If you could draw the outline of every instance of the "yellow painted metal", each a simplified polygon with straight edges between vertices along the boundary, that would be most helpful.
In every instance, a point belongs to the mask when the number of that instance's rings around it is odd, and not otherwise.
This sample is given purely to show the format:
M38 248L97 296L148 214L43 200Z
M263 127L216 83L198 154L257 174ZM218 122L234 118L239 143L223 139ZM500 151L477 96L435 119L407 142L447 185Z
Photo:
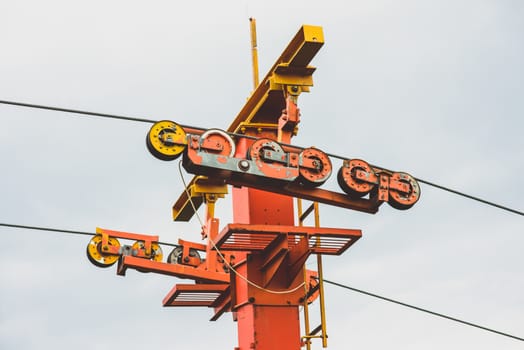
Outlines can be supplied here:
M256 89L259 84L259 74L257 45L256 26L256 21L254 18L250 18L250 23L251 45L252 59L253 75L253 79L254 89Z
M322 255L317 253L317 267L319 287L320 308L321 324L321 330L322 344L323 348L327 348L327 338L326 319L325 300L324 289L323 274ZM314 202L315 223L315 227L320 227L319 206L318 202ZM319 245L320 243L318 240L317 242Z
M151 242L151 255L150 260L161 262L163 258L163 253L161 248L159 244L155 242ZM145 248L145 245L143 241L137 241L133 243L132 248L136 250Z
M327 332L326 319L325 300L323 278L322 254L317 254L317 267L319 292L320 316L321 322L320 326L321 334L317 335L311 334L310 323L310 312L307 298L306 297L303 304L304 320L304 328L305 334L303 337L307 350L311 350L311 339L316 338L322 339L322 344L323 348L327 348ZM299 226L303 226L303 222L305 218L303 218L302 200L297 197L297 209ZM313 206L315 227L320 227L319 203L314 201ZM304 278L307 285L307 273L305 268L304 270ZM306 216L310 213L310 209L308 209L308 213L303 215ZM319 238L317 240L316 244L320 244ZM305 286L305 291L307 294L307 289Z
M274 130L276 137L278 121L286 105L286 94L292 94L297 86L296 96L302 92L309 92L309 87L313 85L312 76L315 68L308 65L324 43L323 29L319 26L303 25L287 46L263 79L258 85L226 131L240 133L249 126L254 125L275 125ZM173 216L176 221L189 221L194 213L193 205L197 209L204 201L204 197L195 197L193 203L189 201L187 194L194 179L193 179L188 187L179 197L173 207Z
M108 267L112 265L118 261L119 255L104 254L101 250L102 250L102 234L94 235L88 244L86 251L89 259L94 265L101 267ZM113 246L119 247L120 243L117 238L112 237L108 237L108 245Z
M308 66L306 67L295 67L288 64L279 64L270 79L270 90L282 90L284 86L292 86L296 87L303 86L313 86L313 80L312 75L316 68Z
M206 199L206 203L213 202L213 206L212 210L214 210L214 203L219 198L224 198L228 192L227 185L212 180L205 176L195 176L187 186L187 191L184 191L177 201L173 206L172 211L174 221L188 221L193 216L194 212L193 204L196 210Z
M305 341L306 349L311 350L311 341L309 337L310 331L310 322L309 309L308 298L304 297L303 305L304 319L304 329L306 336L304 337ZM303 226L303 222L302 215L303 214L302 201L300 198L297 198L297 204L298 222L299 226ZM308 291L308 280L307 271L304 267L304 294L307 295Z
M270 123L249 123L245 122L240 124L239 133L246 133L247 130L256 130L257 133L260 133L266 130L271 130L276 131L278 127L278 124Z
M196 176L196 179L190 187L190 193L194 196L199 195L212 194L217 196L222 199L228 192L227 185L223 184L218 184L212 180L205 176Z
M185 149L187 145L187 138L184 129L174 122L165 120L154 123L147 135L147 146L151 153L156 157L163 160L173 160L179 157Z
M238 132L240 124L244 122L255 123L263 122L266 123L277 123L282 111L285 107L285 97L280 90L270 90L270 80L273 79L277 70L282 70L284 66L295 72L302 70L303 74L311 75L315 68L308 66L308 65L324 43L324 39L322 27L307 25L303 25L288 45L248 100L228 129L231 132ZM302 77L294 82L290 80L286 82L290 85L300 85Z

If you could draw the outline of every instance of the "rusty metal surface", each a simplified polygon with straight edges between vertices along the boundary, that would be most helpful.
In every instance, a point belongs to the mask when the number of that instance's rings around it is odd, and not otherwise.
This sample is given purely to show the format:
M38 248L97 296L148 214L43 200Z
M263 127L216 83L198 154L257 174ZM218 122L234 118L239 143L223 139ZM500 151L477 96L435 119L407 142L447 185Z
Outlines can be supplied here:
M180 264L171 264L143 259L130 256L123 256L118 267L118 274L125 275L125 273L128 268L157 273L185 279L190 279L199 281L217 283L215 282L229 283L229 274L221 272L207 271L203 269L198 269L193 267Z
M330 228L299 226L269 225L243 224L228 224L222 230L215 243L218 249L248 251L263 251L272 246L277 239L281 236L285 236L289 247L291 248L298 244L302 237L306 237L308 243L308 247L312 253L335 255L339 255L357 241L362 235L361 230L352 229Z
M213 307L218 298L227 292L230 284L176 284L163 300L163 306L196 306Z

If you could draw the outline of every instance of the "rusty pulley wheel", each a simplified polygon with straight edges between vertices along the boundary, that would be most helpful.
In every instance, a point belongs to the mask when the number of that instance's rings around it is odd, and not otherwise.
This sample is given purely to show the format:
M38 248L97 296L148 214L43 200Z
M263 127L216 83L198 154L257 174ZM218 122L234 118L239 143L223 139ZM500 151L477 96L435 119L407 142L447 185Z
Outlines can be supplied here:
M305 185L315 187L322 185L330 176L332 172L332 164L328 155L319 149L313 147L305 149L299 154L299 168L300 180Z
M247 153L247 158L254 161L260 172L270 179L277 179L287 181L294 181L299 175L297 166L290 166L290 157L296 157L296 154L292 154L286 153L280 144L273 140L263 138L265 139L259 139L252 144Z
M374 187L378 178L369 164L363 160L357 159L353 159L351 160L345 160L342 167L339 170L337 178L338 183L342 190L350 196L352 197L359 198L368 194Z
M218 129L209 129L203 133L200 137L199 144L199 150L203 152L215 154L229 157L233 157L236 152L236 146L234 141L228 133L222 130Z
M183 247L181 246L177 246L168 254L167 259L167 263L174 264L183 264L187 263L183 260ZM199 263L203 261L200 255L196 249L190 248L189 251L189 257L194 258L196 258Z
M419 200L420 196L420 188L418 182L410 175L406 173L400 172L396 172L391 175L390 180L390 186L388 203L393 207L400 210L405 210L410 208ZM395 182L403 186L408 190L402 191L394 188L398 186L392 186Z
M285 163L284 159L286 155L283 149L280 144L275 141L270 139L263 138L255 141L249 148L247 154L247 158L251 160L260 161L267 163L271 163L276 161L279 163Z

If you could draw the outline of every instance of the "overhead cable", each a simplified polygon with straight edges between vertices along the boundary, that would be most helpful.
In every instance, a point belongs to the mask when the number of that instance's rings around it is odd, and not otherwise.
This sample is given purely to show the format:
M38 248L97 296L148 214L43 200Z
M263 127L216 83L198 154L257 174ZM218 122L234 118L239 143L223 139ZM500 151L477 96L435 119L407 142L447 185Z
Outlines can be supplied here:
M48 110L92 116L115 119L149 123L155 123L156 120L132 117L103 113L94 112L65 108L42 105L11 101L4 100L0 100L0 104ZM486 200L440 185L415 177L418 182L467 198L493 207L519 215L524 216L524 212L514 209ZM329 156L344 160L349 158L327 153ZM241 134L229 133L229 135L250 138L256 138ZM182 127L186 127L196 129L205 130L204 128L185 125L179 125ZM285 146L301 148L293 145L282 144Z
M0 223L0 226L20 229L24 229L35 230L55 232L62 233L81 235L84 235L93 236L97 234L95 233L83 231L70 230L64 229L54 228L35 226L20 225L16 224ZM177 245L175 244L163 242L158 242L158 244L163 245L175 247L177 247Z
M415 180L419 182L451 193L476 201L480 202L487 205L491 206L514 213L519 215L524 216L524 212L494 203L471 195L449 188L415 177Z
M486 327L470 322L436 312L409 304L376 294L325 279L323 279L323 282L342 288L379 299L429 314L476 328L520 341L524 341L524 338L513 335ZM14 224L0 223L0 226L21 229L25 229L56 232L70 234L87 235L92 236L96 234L89 232L45 227ZM160 244L170 246L177 246L174 244L162 242L157 242ZM290 291L278 291L278 293L285 293ZM299 287L303 287L302 283Z
M40 109L56 111L84 115L115 119L140 122L153 123L157 122L155 120L147 119L111 114L94 112L65 108L48 106L42 105L11 101L0 100L0 104L4 104L17 106L24 107Z
M359 293L393 303L409 308L426 313L449 320L463 324L490 332L507 337L524 342L524 338L513 335L476 324L443 314L402 302L389 298L372 293L345 285L335 282L324 279L323 278L323 282Z

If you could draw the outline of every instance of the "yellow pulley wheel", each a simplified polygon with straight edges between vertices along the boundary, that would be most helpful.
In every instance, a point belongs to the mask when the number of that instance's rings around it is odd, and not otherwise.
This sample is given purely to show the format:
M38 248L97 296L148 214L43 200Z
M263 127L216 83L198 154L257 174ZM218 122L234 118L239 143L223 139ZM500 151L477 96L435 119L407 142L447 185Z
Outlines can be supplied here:
M163 257L163 253L161 248L158 243L152 241L151 246L151 253L150 260L156 261L158 262L162 261ZM134 250L140 250L145 249L145 246L143 241L136 241L132 246L133 251Z
M116 263L119 259L119 255L107 254L102 252L102 235L95 235L90 241L87 246L87 250L86 251L88 259L92 263L96 266L105 268L110 266ZM120 243L117 239L113 237L109 237L108 241L108 245L116 247L120 247Z
M148 133L146 139L146 144L148 149L153 156L161 160L169 161L174 160L180 156L186 148L187 144L187 139L186 134L183 128L174 122L165 120L154 123Z

